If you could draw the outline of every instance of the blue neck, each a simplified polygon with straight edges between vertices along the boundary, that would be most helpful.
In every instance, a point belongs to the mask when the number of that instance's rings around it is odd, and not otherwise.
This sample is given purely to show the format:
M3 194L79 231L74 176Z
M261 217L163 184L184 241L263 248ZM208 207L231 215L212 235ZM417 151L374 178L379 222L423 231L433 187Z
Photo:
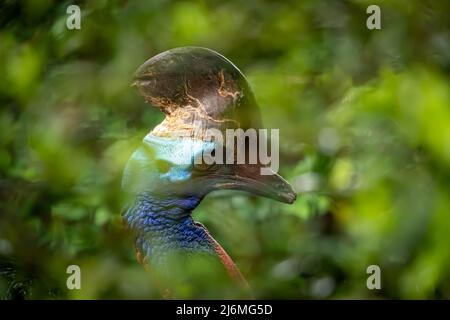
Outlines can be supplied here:
M137 196L133 205L126 211L125 218L131 229L137 234L136 244L137 248L141 253L143 258L154 265L161 265L168 254L177 252L188 253L197 253L214 254L214 242L204 227L194 221L191 216L191 212L200 203L201 199L195 197L191 197L179 199L169 199L155 196L150 194L145 193Z

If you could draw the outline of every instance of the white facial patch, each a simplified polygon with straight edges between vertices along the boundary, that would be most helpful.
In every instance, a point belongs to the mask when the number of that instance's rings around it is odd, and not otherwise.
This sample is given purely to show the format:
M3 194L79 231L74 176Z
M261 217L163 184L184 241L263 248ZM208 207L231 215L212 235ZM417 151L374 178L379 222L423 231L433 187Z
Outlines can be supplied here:
M193 164L195 158L202 154L203 150L210 148L214 148L214 143L190 138L186 138L172 139L159 137L149 134L144 138L143 142L149 145L155 153L156 158L164 160L176 165L189 167Z

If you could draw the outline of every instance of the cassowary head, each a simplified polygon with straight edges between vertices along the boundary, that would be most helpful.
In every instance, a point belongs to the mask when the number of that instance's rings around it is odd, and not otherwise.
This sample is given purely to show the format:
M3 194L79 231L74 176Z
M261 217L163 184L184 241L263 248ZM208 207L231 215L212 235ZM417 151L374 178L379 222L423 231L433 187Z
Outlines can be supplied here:
M213 154L220 147L225 154L225 145L213 140L207 135L208 129L214 129L224 133L226 129L237 129L260 128L260 113L253 94L245 78L238 68L223 56L209 49L194 47L185 47L166 51L146 61L136 72L134 84L146 101L159 108L165 115L165 120L146 136L140 148L133 153L126 167L123 182L123 188L130 193L146 192L167 197L183 198L193 196L201 199L210 192L220 189L233 189L246 191L287 203L292 203L296 196L289 184L279 174L260 175L262 163L226 164L214 163L208 164L198 158L205 154Z

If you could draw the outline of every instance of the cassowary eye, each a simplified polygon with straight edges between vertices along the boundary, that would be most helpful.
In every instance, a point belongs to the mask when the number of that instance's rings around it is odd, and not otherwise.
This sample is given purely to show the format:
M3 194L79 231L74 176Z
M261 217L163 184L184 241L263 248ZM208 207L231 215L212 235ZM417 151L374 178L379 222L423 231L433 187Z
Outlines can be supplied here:
M168 161L159 159L155 161L155 163L156 167L159 173L166 173L170 170L171 166L171 165Z

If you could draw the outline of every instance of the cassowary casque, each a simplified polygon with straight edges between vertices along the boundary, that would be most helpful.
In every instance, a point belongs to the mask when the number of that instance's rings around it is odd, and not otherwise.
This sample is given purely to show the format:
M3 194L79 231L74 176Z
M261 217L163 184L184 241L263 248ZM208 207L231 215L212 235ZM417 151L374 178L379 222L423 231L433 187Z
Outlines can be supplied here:
M152 269L169 270L172 253L186 257L205 256L221 262L232 278L245 285L245 281L237 267L225 251L208 232L205 227L192 219L192 212L207 194L215 190L224 189L242 190L288 203L295 201L296 196L289 184L279 174L261 175L260 170L263 165L259 162L252 164L208 164L196 161L205 151L220 147L207 134L207 129L215 129L223 132L227 129L261 128L259 109L254 96L245 78L236 66L220 54L206 48L184 47L164 52L146 61L136 72L134 84L147 102L160 109L165 115L164 121L153 129L144 139L141 146L131 155L124 171L122 186L130 199L125 219L136 235L136 247L138 259Z

